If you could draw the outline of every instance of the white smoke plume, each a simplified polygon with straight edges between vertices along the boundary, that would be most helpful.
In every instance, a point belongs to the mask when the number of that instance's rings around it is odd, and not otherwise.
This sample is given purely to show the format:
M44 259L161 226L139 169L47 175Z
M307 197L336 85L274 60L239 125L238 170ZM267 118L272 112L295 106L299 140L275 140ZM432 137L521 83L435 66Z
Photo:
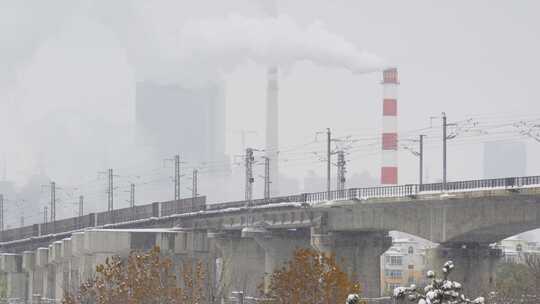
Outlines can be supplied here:
M10 30L1 31L13 36L16 32L20 39L13 37L10 42L7 35L1 35L0 43L13 51L9 55L2 51L0 61L10 64L10 78L14 75L13 71L21 64L20 58L23 53L26 61L46 38L58 32L66 19L73 17L87 16L113 31L124 48L137 74L137 79L158 82L185 82L195 79L211 79L216 77L216 72L227 72L248 60L252 60L262 65L276 65L288 68L298 61L309 61L321 66L344 68L356 73L376 71L382 68L383 62L379 57L361 50L343 37L330 32L320 23L315 22L305 27L300 26L292 18L282 15L275 18L246 17L238 14L199 16L178 16L175 12L184 10L185 4L174 4L170 2L164 2L160 5L147 6L140 3L98 1L87 5L71 6L67 9L44 9L39 5L21 5L9 11L9 15L16 16L17 20L35 20L24 24L23 30L13 22L2 28ZM5 78L5 73L0 73L0 83ZM25 33L40 33L32 36ZM0 18L7 22L7 18Z
M383 60L374 54L361 50L343 37L330 32L320 23L313 23L306 27L299 26L292 18L282 15L275 18L252 18L234 14L223 17L187 20L180 28L177 40L168 38L152 42L160 44L167 52L160 57L162 61L150 63L146 60L139 62L135 61L139 79L143 78L161 82L180 81L185 84L195 81L204 81L225 73L250 60L265 66L272 65L290 67L300 61L308 61L321 66L347 69L354 73L374 72L383 68L384 64ZM139 54L131 53L133 58L148 58ZM141 47L127 51L141 52Z
M291 65L299 61L310 61L321 66L344 68L356 73L372 72L381 69L383 61L375 55L358 49L355 45L338 35L331 33L320 23L314 23L302 29L292 18L282 15L276 18L250 18L238 15L230 15L224 18L219 18L187 21L180 34L180 57L185 64L192 61L215 65L226 70L249 59L264 65Z

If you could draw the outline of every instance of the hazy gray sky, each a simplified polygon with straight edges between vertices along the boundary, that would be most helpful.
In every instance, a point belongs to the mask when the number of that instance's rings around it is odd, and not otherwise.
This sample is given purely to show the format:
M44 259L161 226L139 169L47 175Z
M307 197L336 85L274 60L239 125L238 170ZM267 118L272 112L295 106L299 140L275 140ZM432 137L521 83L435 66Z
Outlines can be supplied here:
M3 150L7 153L9 177L21 183L37 169L41 157L48 161L42 164L50 175L65 183L86 181L107 166L127 167L136 172L137 159L126 159L133 130L135 81L146 78L194 80L185 76L204 72L187 62L176 59L175 46L185 22L218 18L234 15L249 18L261 18L265 15L257 1L130 1L59 1L46 5L31 1L1 0L0 5L0 64L6 67L0 74ZM328 1L278 1L279 15L291 19L302 29L314 26L339 36L359 49L371 52L398 68L400 73L399 126L404 138L418 135L413 130L429 126L429 117L446 111L450 121L471 118L498 122L540 117L540 99L538 87L540 64L540 21L537 16L540 6L539 1L431 1L425 0L403 1ZM342 67L328 67L309 61L300 61L280 67L280 144L285 148L312 141L316 132L331 127L336 136L359 135L378 138L381 126L381 73L356 74ZM254 147L264 147L264 108L267 66L253 59L236 61L219 74L226 85L227 154L241 154L239 130L255 130L257 134L248 136L248 144ZM449 179L482 178L482 146L468 141L449 145ZM350 157L349 173L368 171L378 179L380 163L379 147L359 142ZM292 161L281 164L282 174L301 179L309 168L321 175L325 174L323 164L312 163L313 154L307 162L296 161L300 155L283 156ZM440 146L432 136L426 148L426 175L433 181L440 176ZM401 151L399 183L413 183L417 180L416 159L408 151ZM540 174L540 143L528 139L528 175ZM304 151L323 150L323 142ZM81 172L77 166L83 163L87 171Z

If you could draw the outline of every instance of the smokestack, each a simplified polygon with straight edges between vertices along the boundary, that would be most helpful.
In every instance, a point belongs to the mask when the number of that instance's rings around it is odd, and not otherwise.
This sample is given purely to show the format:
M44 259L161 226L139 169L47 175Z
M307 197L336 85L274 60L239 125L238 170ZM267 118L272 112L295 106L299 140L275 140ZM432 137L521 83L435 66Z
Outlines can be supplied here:
M381 177L381 184L386 185L394 185L398 183L398 132L397 125L398 121L397 117L397 109L398 87L399 83L398 78L398 73L396 68L390 68L383 71L383 111L382 134L382 154Z
M279 118L278 95L278 66L270 66L267 70L267 85L266 108L266 134L265 153L269 163L270 196L279 196L279 161L278 157L279 147ZM277 4L276 0L262 0L263 12L271 18L277 18Z
M267 75L267 88L266 111L266 146L265 148L266 156L269 160L270 164L270 179L271 183L270 190L270 195L275 196L279 195L279 168L278 164L279 160L278 158L279 144L278 107L278 67L269 67Z

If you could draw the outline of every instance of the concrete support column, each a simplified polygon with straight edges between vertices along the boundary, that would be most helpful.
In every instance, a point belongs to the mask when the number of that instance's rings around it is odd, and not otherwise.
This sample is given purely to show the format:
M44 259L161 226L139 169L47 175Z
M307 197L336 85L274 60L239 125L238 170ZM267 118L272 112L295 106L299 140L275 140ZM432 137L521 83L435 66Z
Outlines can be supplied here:
M5 274L6 284L7 289L6 294L7 298L12 298L25 299L27 282L26 281L26 276L22 269L22 255L16 254L11 254L5 253L1 255L1 271Z
M34 293L35 288L35 253L32 251L24 251L22 261L22 268L25 273L26 277L27 285L25 298L28 300L31 300Z
M239 231L234 232L212 232L208 234L209 239L213 240L217 253L215 277L216 289L215 295L216 299L229 297L232 291L243 291L245 295L254 296L258 295L257 287L264 279L265 251L252 239L246 238L242 238Z
M48 247L47 261L45 266L43 279L44 281L44 287L43 294L42 298L47 299L55 299L56 281L56 266L54 262L54 245L50 244Z
M35 252L35 261L34 280L33 284L34 286L34 295L38 295L40 298L45 296L45 292L47 288L46 282L47 278L48 254L48 248L38 248Z
M449 277L452 280L457 281L462 283L464 292L468 297L476 297L491 291L495 290L495 273L497 264L502 258L502 249L491 248L486 244L473 243L461 244L451 244L442 244L435 248L429 250L428 255L430 269L434 270L438 276L442 277L441 267L447 260L453 260L455 267Z
M59 262L62 266L62 270L61 293L56 295L59 299L63 298L65 292L74 293L79 287L77 283L73 281L71 276L72 248L72 243L71 238L64 238L61 242Z
M338 263L343 271L347 273L351 279L360 283L362 290L362 295L370 298L379 297L381 293L380 264L380 256L391 246L392 242L391 238L387 232L331 232L323 234L317 234L312 232L311 239L311 243L314 248L326 254L334 254Z
M83 260L84 254L84 233L82 232L72 233L71 240L71 245L72 257L70 269L71 273L71 280L72 284L76 284L76 286L80 286L83 279L80 274L84 271L83 263L84 259Z
M167 252L163 249L169 248L169 252L174 255L174 262L178 265L196 267L198 263L201 263L206 274L205 279L206 292L208 299L212 302L216 295L216 268L216 252L213 239L209 238L206 230L186 229L175 230L174 237L174 246L168 246L168 235L163 235L164 238L157 240L157 244L162 250L162 252Z
M49 263L52 265L51 270L54 273L52 278L51 287L51 295L47 298L54 299L61 299L63 294L63 287L64 283L63 276L64 267L61 256L61 251L62 241L57 241L50 245L49 256Z
M242 232L242 236L245 238L253 238L261 248L263 248L265 253L264 264L264 287L265 291L268 291L271 279L271 276L275 270L285 265L286 262L291 260L296 250L300 248L310 248L309 231L299 230L290 230L272 231L272 232L262 229L247 227Z
M217 266L216 261L219 256L219 250L217 249L217 245L214 239L206 238L208 245L208 251L205 257L204 261L206 266L207 272L207 282L208 298L210 301L210 303L215 303L218 297L215 291L218 284L218 279L216 275L217 273Z

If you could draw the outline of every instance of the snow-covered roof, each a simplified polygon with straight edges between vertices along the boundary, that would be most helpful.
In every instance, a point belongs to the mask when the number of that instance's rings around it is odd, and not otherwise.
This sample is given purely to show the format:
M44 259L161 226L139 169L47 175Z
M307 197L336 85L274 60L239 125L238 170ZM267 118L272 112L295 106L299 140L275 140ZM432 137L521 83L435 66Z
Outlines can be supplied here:
M393 238L393 243L418 243L410 238L395 238L394 240Z
M504 241L523 241L523 240L520 235L514 235L516 236L512 236L503 240Z

